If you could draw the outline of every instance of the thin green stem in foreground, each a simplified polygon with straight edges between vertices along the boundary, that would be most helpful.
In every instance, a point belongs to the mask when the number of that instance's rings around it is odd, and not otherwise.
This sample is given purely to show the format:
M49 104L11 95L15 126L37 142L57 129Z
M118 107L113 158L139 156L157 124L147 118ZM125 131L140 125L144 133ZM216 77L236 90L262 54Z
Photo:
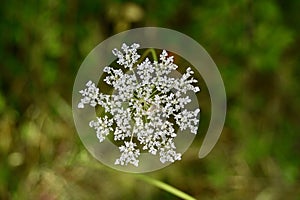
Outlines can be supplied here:
M172 186L158 180L152 178L148 176L142 175L136 175L137 178L152 185L168 192L180 198L187 200L196 200L195 198L187 194Z
M133 176L140 180L149 184L153 186L161 189L182 199L187 200L197 200L197 199L187 194L172 186L160 181L145 175L137 174L139 175L131 175ZM104 170L107 171L111 173L115 173L115 170L112 169L103 165L99 164L95 162L91 162L94 164L88 165L86 161L85 162L81 162L78 160L77 159L79 158L73 158L67 163L71 166L75 166L74 165L78 166L79 165L83 166L87 168L92 168L100 170ZM129 176L128 174L125 176Z

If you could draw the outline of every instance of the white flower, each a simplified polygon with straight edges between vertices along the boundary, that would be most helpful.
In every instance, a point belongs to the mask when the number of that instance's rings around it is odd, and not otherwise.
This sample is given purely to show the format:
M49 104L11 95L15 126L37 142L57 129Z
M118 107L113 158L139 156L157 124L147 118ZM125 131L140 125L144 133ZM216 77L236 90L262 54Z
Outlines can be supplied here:
M139 44L133 44L130 46L123 44L120 52L117 48L111 52L118 58L117 63L125 69L117 69L107 66L103 70L107 75L104 80L106 83L114 88L114 93L110 95L99 92L99 88L92 81L88 81L85 89L80 91L82 98L78 104L78 108L83 108L87 104L93 107L100 106L105 109L105 116L97 117L97 121L91 121L89 125L95 129L99 142L103 142L108 134L113 134L114 141L123 141L123 144L119 148L121 156L115 160L115 164L120 165L126 165L131 164L138 167L139 161L140 150L148 151L151 155L158 155L161 162L173 162L181 159L181 154L176 151L176 146L173 139L177 137L176 130L178 126L180 130L190 129L191 133L197 134L199 120L198 119L199 109L189 111L184 107L192 101L186 93L189 91L196 92L200 91L199 87L192 85L198 82L192 76L194 72L189 67L180 78L172 78L168 75L179 67L174 62L173 56L168 56L167 51L163 50L159 57L160 61L151 61L147 57L144 61L139 61L140 56L137 51Z
M83 90L79 91L79 92L83 95L81 96L85 98L82 98L80 103L78 104L78 108L84 108L84 104L89 104L94 107L97 105L99 99L98 98L99 92L99 88L96 87L94 83L91 82L93 81L88 81L86 84L87 88Z
M125 146L123 145L120 147L119 147L121 154L120 158L115 161L115 164L126 165L129 163L135 165L133 166L138 166L139 160L137 159L140 154L139 150L134 147L138 146L134 143L130 141L131 142L126 142L125 140Z
M176 122L179 126L181 130L184 130L188 128L190 129L192 133L197 134L197 130L198 120L197 121L196 117L200 111L200 109L196 109L195 111L189 111L185 110L181 112L180 113L175 115L175 118Z
M97 117L97 121L90 121L89 125L90 127L95 129L97 134L97 138L99 139L99 142L102 142L105 138L110 132L111 131L113 131L113 128L111 127L113 123L113 120L111 119L108 120L108 117L106 116L103 118Z
M137 49L141 45L133 43L130 47L123 43L122 47L121 47L124 53L124 54L120 51L118 49L114 49L112 52L118 59L117 63L120 65L124 66L125 68L129 68L131 71L134 63L135 64L138 60L140 57L141 56L136 53Z

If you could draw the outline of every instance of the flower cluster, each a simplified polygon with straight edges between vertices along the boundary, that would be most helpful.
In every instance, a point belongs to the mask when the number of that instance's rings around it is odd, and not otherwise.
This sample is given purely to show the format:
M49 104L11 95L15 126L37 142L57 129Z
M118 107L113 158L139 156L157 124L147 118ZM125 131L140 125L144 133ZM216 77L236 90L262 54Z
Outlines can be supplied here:
M119 147L121 155L115 162L116 165L124 165L131 164L138 167L140 151L146 151L153 155L158 155L162 163L169 162L173 162L181 159L181 154L175 151L177 150L173 139L177 136L176 129L184 130L190 129L191 133L196 134L199 122L198 116L200 109L189 111L185 107L191 100L187 93L189 91L198 92L200 89L192 84L198 82L192 76L194 72L189 67L186 71L180 78L171 77L170 73L179 67L173 63L174 57L169 55L164 49L160 55L159 61L155 60L152 62L147 58L139 62L140 56L137 51L139 44L133 44L130 46L123 44L120 51L116 48L112 52L117 58L117 63L124 68L117 69L107 66L103 70L107 75L104 80L106 83L114 88L114 94L106 94L99 92L99 88L92 81L88 81L85 89L80 91L82 98L77 108L83 108L87 105L94 107L98 105L105 109L105 113L112 117L110 118L106 115L103 117L97 117L97 120L89 123L90 127L95 129L99 142L104 141L107 135L112 134L115 141L123 141L123 145Z

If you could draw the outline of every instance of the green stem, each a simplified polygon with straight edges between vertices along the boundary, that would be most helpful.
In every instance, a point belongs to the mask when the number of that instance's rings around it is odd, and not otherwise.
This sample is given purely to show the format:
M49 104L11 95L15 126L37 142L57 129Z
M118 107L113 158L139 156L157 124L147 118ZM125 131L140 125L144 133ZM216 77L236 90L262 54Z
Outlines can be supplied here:
M152 47L150 50L153 58L155 60L153 61L158 61L158 59L155 51Z
M155 95L159 95L163 93L159 92L156 88L154 92L152 92L152 94L148 97L151 98L155 96Z
M140 174L136 174L138 175L131 175L135 177L135 178L147 183L153 186L161 189L182 199L187 200L197 200L197 199L187 194L172 186L148 176ZM74 165L78 166L78 165L86 168L87 169L91 169L104 170L113 174L114 173L116 173L115 170L100 164L96 162L88 162L87 160L83 161L75 154L74 153L74 157L71 159L69 161L67 165L68 166L74 166ZM125 176L129 176L128 174L124 175Z
M170 193L180 198L187 200L196 200L195 198L187 194L172 186L158 180L152 178L148 176L142 175L136 175L137 178L152 185Z
M151 53L154 61L158 61L158 60L155 50L153 48L149 48L151 49L148 49L144 52L139 60L138 64L142 62L147 56L150 52Z

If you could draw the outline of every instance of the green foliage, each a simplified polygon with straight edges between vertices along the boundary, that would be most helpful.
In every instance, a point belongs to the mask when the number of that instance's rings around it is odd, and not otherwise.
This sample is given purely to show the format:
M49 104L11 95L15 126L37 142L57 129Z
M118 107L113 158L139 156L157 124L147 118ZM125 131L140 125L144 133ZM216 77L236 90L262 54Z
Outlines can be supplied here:
M175 196L148 184L133 175L110 170L88 155L76 133L72 120L71 103L72 88L76 73L81 63L90 50L106 38L121 31L142 26L160 26L174 29L189 35L205 47L218 66L225 84L228 100L228 114L223 133L216 147L207 158L200 160L196 157L207 126L209 113L201 113L200 132L192 146L183 156L183 161L158 171L146 175L169 184L198 199L297 199L300 195L300 174L299 137L300 89L299 83L300 73L299 44L300 28L299 1L263 0L259 1L239 0L213 1L158 1L152 0L120 1L54 1L50 0L40 1L31 0L24 2L12 0L2 2L0 8L1 17L0 22L0 135L0 199L152 199L156 198L177 199ZM203 103L201 111L210 111L210 103Z

